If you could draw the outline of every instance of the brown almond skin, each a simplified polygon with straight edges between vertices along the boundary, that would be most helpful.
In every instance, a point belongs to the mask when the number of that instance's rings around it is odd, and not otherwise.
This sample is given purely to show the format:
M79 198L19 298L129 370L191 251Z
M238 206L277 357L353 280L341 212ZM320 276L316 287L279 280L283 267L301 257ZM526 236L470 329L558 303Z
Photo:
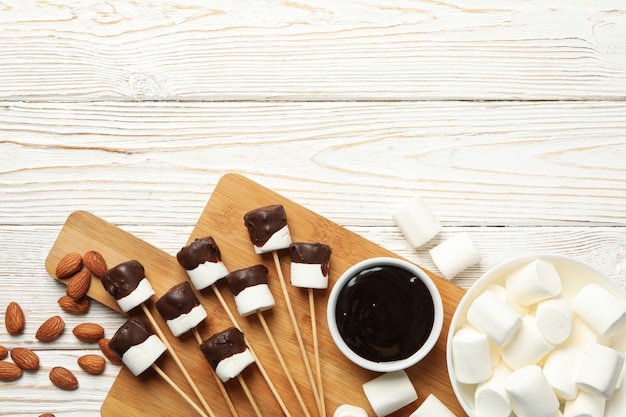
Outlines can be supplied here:
M104 371L106 362L104 357L96 354L87 354L89 355L84 355L78 358L77 362L80 367L86 372L93 375L99 375Z
M9 353L7 348L1 345L0 346L0 361L5 359L6 358L7 358Z
M52 383L59 388L66 390L74 390L78 388L78 381L76 377L72 372L67 369L63 367L55 367L51 369L49 374L49 378Z
M76 326L72 331L73 333L79 340L90 343L95 342L104 337L104 328L98 324L92 323L83 323Z
M13 362L23 370L33 371L39 368L40 361L38 356L35 352L30 349L22 347L16 347L11 350L10 355Z
M47 413L39 415L39 417L55 417L55 415L50 413Z
M119 357L112 351L110 349L108 346L110 339L106 338L101 338L103 339L98 340L98 345L100 349L105 356L112 364L119 365L123 365L123 363Z
M50 342L54 340L60 336L63 332L65 327L65 323L60 316L53 316L44 322L38 329L35 336L38 341L45 342Z
M90 287L91 283L91 274L87 270L82 270L77 273L70 278L67 284L66 293L71 299L77 300L83 298L87 293Z
M107 269L107 265L102 255L98 252L93 250L86 252L83 256L83 263L91 273L98 277L102 277L106 273Z
M0 364L0 381L7 382L15 380L21 377L23 373L22 369L12 362L8 362L2 361Z
M66 278L75 275L82 268L83 264L83 260L80 254L75 252L71 252L62 257L57 266L55 272L57 278Z
M10 302L6 309L5 316L5 326L9 334L13 335L17 335L22 333L24 329L25 325L25 317L22 309L18 303L14 302Z
M78 299L74 299L67 295L60 297L58 303L63 310L67 312L72 314L81 315L85 314L89 311L90 305L90 300L86 297Z

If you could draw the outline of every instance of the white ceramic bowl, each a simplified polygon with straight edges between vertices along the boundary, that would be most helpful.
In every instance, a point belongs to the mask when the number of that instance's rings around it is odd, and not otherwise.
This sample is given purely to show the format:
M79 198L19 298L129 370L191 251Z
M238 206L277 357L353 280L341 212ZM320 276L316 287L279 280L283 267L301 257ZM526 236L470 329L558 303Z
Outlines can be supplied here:
M379 372L390 372L408 368L424 358L432 349L440 336L443 325L444 317L443 306L440 293L431 278L422 270L410 262L399 259L387 257L366 259L354 265L344 272L334 285L330 293L327 308L327 316L330 333L333 340L341 352L354 363L366 369ZM432 328L425 341L417 351L402 359L377 361L368 359L358 354L348 346L341 334L335 316L336 308L339 296L342 290L354 276L365 270L370 270L378 266L394 266L408 271L422 282L428 290L433 302L434 311Z
M504 286L504 280L511 272L537 259L542 259L553 264L561 277L562 283L562 295L571 300L581 288L592 283L600 284L615 296L626 303L626 295L620 287L601 272L582 262L568 257L557 255L534 255L526 256L507 261L493 268L475 282L461 300L453 316L448 334L446 355L448 372L454 392L463 408L470 417L481 417L476 413L474 405L474 396L476 385L462 384L456 380L454 367L452 361L452 339L454 335L466 322L467 311L472 302L492 284L500 284ZM626 415L626 389L622 388L616 391L612 398L607 402L604 417L622 417ZM626 354L626 334L622 333L612 339L612 347Z

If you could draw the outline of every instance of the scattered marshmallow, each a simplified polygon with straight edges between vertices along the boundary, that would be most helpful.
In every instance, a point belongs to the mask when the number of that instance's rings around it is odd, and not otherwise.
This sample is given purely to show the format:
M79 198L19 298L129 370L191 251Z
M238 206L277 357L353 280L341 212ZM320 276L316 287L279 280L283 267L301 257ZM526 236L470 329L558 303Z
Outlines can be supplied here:
M554 349L547 357L543 367L543 371L550 385L553 389L558 397L563 400L571 400L575 399L579 391L575 381L576 376L584 357L584 352L577 347L565 345L561 345Z
M473 384L481 382L487 379L491 374L491 359L488 340L486 335L478 331L471 328L463 328L455 333L452 342L452 359L454 366L457 380L462 383Z
M402 370L383 374L363 384L363 390L375 413L379 417L386 416L415 401L418 397L416 392L406 372Z
M487 290L473 301L467 312L467 320L473 325L484 333L499 346L502 346L509 342L522 326L522 319L516 312L492 291Z
M625 360L624 355L614 349L603 345L595 344L586 354L576 375L575 381L577 386L581 389L592 394L600 396L605 399L610 399L614 392L623 369Z
M467 268L479 262L481 257L476 247L467 233L460 233L441 243L429 251L432 259L443 276L449 280L453 278L458 274Z
M522 305L529 305L560 294L561 290L561 279L556 269L552 263L539 259L537 259L510 274L506 280L506 289L513 300Z
M512 411L512 406L510 398L504 387L504 381L512 372L507 366L501 365L493 369L492 375L488 380L481 383L477 386L475 393L475 409L478 416L485 417L509 417Z
M368 417L367 412L362 408L347 404L342 404L334 411L333 417Z
M425 201L421 197L417 196L393 213L392 217L411 246L415 248L419 248L437 235L442 230L442 225L434 215Z
M409 417L456 417L434 394L429 394L427 398L424 401Z
M612 337L626 327L626 305L620 301L607 290L599 285L595 284L589 284L580 290L574 299L573 304L574 311L593 329L601 336Z
M562 343L570 337L573 325L573 312L571 306L565 299L556 298L542 301L537 306L535 315L538 327L542 335L549 343L556 344Z
M563 417L603 417L606 404L606 400L598 396L590 394L584 391L580 391L574 400L565 401Z
M552 417L559 409L560 404L557 397L545 377L540 367L536 365L529 365L515 371L506 378L504 387L510 396L512 401L513 410L517 417Z
M536 364L548 353L553 349L552 345L544 339L537 325L536 319L531 314L523 317L523 322L522 326L511 341L501 349L502 359L511 369L516 370L528 365Z

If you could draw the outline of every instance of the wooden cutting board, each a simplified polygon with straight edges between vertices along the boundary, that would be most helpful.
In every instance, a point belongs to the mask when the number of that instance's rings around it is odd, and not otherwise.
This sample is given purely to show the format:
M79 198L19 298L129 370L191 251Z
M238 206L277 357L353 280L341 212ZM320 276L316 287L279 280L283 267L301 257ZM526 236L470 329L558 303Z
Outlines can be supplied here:
M277 305L263 314L312 416L317 416L314 399L271 255L256 255L250 242L242 218L247 211L272 204L281 204L285 207L293 241L322 242L332 246L330 285L351 265L367 258L381 256L398 256L282 196L239 175L227 174L220 180L187 243L198 237L213 236L221 249L224 263L230 271L262 263L269 268L270 287ZM146 303L217 416L231 415L208 364L191 333L175 338L154 308L154 302L172 286L188 279L186 272L177 262L174 254L168 254L95 216L83 211L77 211L69 216L46 260L46 269L52 277L58 261L65 254L72 251L83 253L89 250L100 251L110 267L130 259L136 259L144 265L146 274L158 295ZM137 378L123 367L105 400L101 410L102 416L193 416L195 412L152 368ZM376 377L376 373L361 369L345 358L333 343L328 332L325 309L329 290L315 290L315 303L324 396L328 417L340 405L346 403L366 408L370 416L374 414L362 390L362 384ZM423 361L407 370L419 396L417 401L393 414L397 416L409 416L430 393L434 393L458 416L465 415L452 390L446 369L445 350L448 328L454 311L465 291L450 282L427 271L434 280L442 295L445 313L444 328L436 347ZM225 299L284 404L294 417L303 413L257 316L239 317L232 296L223 282L216 287ZM257 365L251 365L242 374L264 416L273 417L284 414ZM207 320L198 327L204 339L233 325L210 287L197 294L209 314ZM314 368L308 291L288 285L289 293L311 363ZM254 412L239 382L235 379L224 384L240 416L253 416ZM197 399L170 355L165 353L156 363L192 398ZM101 283L94 277L88 296L118 311L116 301L103 290ZM289 283L289 254L283 250L280 254L281 267ZM131 313L141 314L141 308Z

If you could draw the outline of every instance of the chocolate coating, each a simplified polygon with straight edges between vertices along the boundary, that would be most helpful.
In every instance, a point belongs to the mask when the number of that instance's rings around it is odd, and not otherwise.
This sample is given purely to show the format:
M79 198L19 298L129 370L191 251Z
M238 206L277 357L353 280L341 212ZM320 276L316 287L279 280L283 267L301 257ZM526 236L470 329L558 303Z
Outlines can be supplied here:
M275 233L287 225L287 219L285 210L282 205L271 205L250 211L244 215L244 223L248 230L250 239L255 246L262 247L271 237Z
M141 280L145 278L145 270L142 264L135 260L131 260L120 264L110 269L102 276L101 280L105 290L117 300L121 299L133 292L137 287Z
M261 284L268 284L268 279L267 275L269 271L262 263L251 267L230 272L226 277L227 284L230 290L235 296L248 287Z
M154 332L152 327L145 317L141 316L133 316L126 321L116 332L109 342L109 348L120 358L133 346L140 344L150 337Z
M206 358L214 369L216 368L220 361L238 353L244 352L247 348L245 344L243 333L234 326L212 336L201 344L200 347Z
M320 243L311 243L295 242L290 247L290 256L291 262L309 264L320 264L323 276L328 276L329 270L330 257L332 252L330 246Z
M193 270L201 264L208 262L216 263L221 261L221 253L213 237L209 236L196 239L189 245L182 248L177 254L177 259L180 265L187 270Z
M192 309L200 304L200 303L187 280L176 285L169 290L161 297L156 301L156 307L164 320L171 320L176 318L183 314L189 313Z

